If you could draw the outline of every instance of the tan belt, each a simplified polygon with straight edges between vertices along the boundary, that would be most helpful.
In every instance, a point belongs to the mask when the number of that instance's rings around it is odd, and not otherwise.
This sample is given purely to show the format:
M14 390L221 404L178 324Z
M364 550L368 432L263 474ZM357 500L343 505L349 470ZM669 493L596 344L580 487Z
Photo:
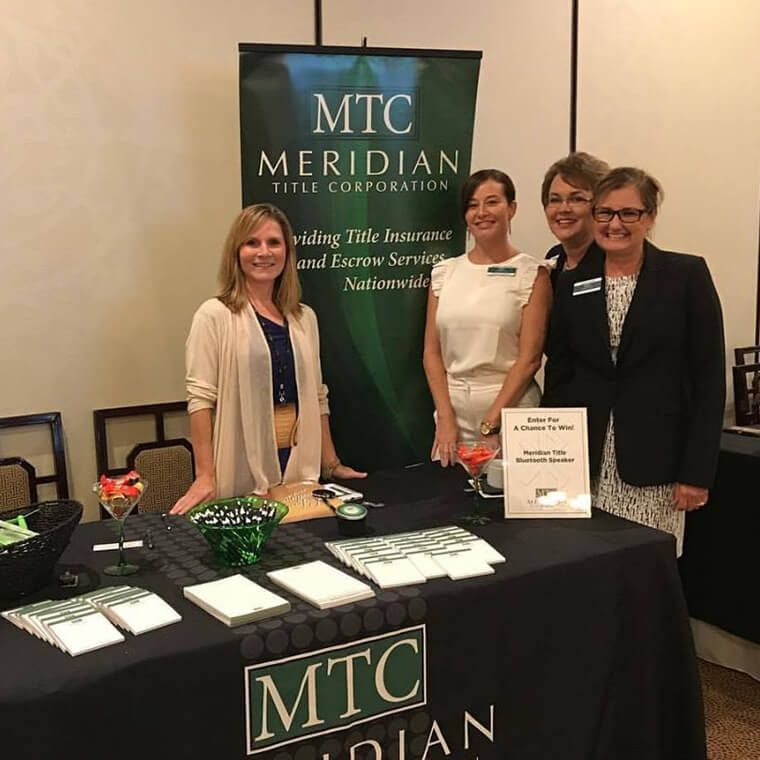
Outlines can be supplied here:
M274 406L274 423L276 444L278 449L285 448L290 448L296 444L296 434L298 421L295 402L294 403L280 404Z

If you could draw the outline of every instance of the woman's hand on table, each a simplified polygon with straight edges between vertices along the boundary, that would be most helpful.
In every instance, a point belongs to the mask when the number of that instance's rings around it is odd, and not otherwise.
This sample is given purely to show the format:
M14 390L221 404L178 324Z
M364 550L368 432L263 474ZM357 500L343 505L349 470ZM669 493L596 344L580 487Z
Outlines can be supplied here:
M674 495L673 497L675 508L679 510L690 511L696 510L704 506L707 501L709 494L708 489L698 487L680 483L676 483L674 487Z
M203 502L208 501L214 498L216 493L215 479L214 475L198 475L188 490L173 506L170 511L170 514L184 514L197 505Z
M458 435L458 428L455 417L451 416L438 414L436 421L436 430L431 454L432 459L438 454L442 467L450 466L456 464L456 446Z
M339 480L362 479L367 477L367 472L358 471L347 465L340 463L334 469L331 477Z

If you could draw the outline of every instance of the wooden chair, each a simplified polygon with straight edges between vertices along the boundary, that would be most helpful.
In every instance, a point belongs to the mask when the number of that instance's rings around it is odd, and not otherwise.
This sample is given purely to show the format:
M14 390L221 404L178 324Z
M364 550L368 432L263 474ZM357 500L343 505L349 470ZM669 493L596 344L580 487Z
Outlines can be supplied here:
M738 366L748 364L746 363L756 363L760 362L760 345L753 346L741 347L734 348L735 364ZM754 355L749 362L747 362L747 354L754 354Z
M192 445L186 438L166 438L166 417L186 412L186 402L167 402L161 403L94 410L95 445L98 473L113 476L123 474L132 469L138 470L149 484L137 508L139 512L166 512L189 487L195 478ZM110 462L109 449L108 423L116 419L153 417L154 440L134 441L122 465ZM107 513L101 507L101 517L107 517Z
M733 367L734 404L736 425L743 426L760 424L760 362L751 364L744 364Z
M15 455L22 452L15 452L13 456L0 458L0 511L21 507L39 501L38 486L42 484L54 484L57 499L69 499L68 478L64 447L62 419L60 411L0 418L0 437L3 432L42 426L48 426L53 463L53 473L38 474L37 469L27 458Z

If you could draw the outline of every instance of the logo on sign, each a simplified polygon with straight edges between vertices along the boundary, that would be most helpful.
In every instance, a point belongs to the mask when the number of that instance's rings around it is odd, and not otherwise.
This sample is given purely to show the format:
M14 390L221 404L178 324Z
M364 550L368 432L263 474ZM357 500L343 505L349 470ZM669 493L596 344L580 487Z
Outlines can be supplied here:
M412 134L416 116L416 92L402 92L390 93L379 91L352 92L338 91L332 92L314 92L312 129L312 134L401 136Z
M245 673L247 754L252 754L317 735L325 734L392 713L412 709L426 704L426 665L425 626L421 625L293 657L247 667Z

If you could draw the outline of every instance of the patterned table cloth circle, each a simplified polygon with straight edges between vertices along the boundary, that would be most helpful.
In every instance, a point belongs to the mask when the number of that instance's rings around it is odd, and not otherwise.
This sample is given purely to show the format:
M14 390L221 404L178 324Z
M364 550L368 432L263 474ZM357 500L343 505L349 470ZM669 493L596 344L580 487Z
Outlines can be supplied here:
M342 634L350 639L357 636L361 630L362 626L362 621L360 616L356 613L351 612L341 617L340 626Z
M252 634L243 639L240 646L241 654L246 660L254 661L259 659L264 652L265 648L264 642L261 636L257 634Z
M273 654L278 655L282 654L288 648L289 642L289 636L284 630L277 630L269 633L266 637L266 647L267 651Z
M316 628L316 637L321 643L326 644L336 640L338 632L338 627L335 621L329 618L318 621Z

